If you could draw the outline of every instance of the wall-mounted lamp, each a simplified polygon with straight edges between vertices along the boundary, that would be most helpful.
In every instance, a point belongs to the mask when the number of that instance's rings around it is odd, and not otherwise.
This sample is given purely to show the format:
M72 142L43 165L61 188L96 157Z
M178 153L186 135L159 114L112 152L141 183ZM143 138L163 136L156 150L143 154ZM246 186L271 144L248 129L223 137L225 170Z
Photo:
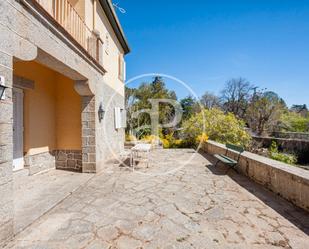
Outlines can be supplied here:
M0 85L0 100L1 100L4 94L5 90L7 87L2 85Z
M7 88L9 88L4 85L5 83L4 77L2 76L0 76L0 101L4 95L6 87Z
M102 103L101 103L98 110L98 114L99 122L101 122L103 120L105 111L104 110L102 106Z

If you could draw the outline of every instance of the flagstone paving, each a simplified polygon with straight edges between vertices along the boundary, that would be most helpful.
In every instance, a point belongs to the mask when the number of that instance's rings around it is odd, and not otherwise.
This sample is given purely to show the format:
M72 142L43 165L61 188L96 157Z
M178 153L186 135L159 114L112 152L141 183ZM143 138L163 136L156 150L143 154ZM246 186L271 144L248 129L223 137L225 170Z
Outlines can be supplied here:
M221 165L214 169L210 162L211 158L196 153L192 150L156 150L151 155L152 160L148 169L142 165L134 172L127 168L111 163L104 172L97 175L54 208L18 235L8 248L68 248L72 249L79 248L93 249L116 248L122 249L139 248L186 248L304 248L308 248L309 242L308 234L309 228L308 213L299 209L241 175Z

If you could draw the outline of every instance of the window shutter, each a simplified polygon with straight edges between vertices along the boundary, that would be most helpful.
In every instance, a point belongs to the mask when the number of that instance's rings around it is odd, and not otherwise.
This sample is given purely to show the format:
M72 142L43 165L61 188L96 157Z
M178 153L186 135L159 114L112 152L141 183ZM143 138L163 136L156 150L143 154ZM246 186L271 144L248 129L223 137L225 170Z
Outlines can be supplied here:
M125 128L127 127L127 122L126 124L127 116L126 118L127 113L125 109L121 109L121 113L122 123L122 127Z
M114 111L115 113L115 129L119 129L122 128L121 119L121 109L119 107L115 107Z

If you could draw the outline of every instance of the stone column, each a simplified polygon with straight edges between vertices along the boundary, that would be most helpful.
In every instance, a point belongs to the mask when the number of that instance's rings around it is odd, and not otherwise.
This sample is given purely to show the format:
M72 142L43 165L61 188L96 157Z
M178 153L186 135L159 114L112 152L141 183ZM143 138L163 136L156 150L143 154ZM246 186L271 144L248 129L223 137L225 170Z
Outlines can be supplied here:
M87 173L96 173L96 139L95 120L96 116L95 105L95 96L82 96L82 172Z
M88 81L76 81L74 87L77 92L81 95L82 101L82 114L81 112L82 120L82 173L96 173L96 127L95 123L96 119L95 98L92 90L90 89Z
M0 75L5 78L5 85L8 87L5 92L5 99L0 101L0 247L8 240L13 236L14 232L14 215L13 192L12 162L13 158L13 107L12 98L13 64L13 60L12 56L10 56L0 51Z

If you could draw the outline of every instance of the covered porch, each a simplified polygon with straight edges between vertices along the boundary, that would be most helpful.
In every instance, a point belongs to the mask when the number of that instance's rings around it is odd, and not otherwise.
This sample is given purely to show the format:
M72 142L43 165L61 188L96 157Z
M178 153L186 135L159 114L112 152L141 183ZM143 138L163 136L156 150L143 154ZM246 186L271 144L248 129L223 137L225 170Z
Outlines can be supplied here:
M31 175L54 168L79 172L83 172L83 149L87 150L88 153L84 153L84 162L87 164L90 151L95 157L95 149L90 150L87 142L89 137L95 135L89 132L95 128L94 122L95 122L94 112L89 112L90 108L94 109L93 97L81 96L76 89L76 81L59 72L36 61L24 61L16 60L13 65L14 69L13 86L13 170L17 171L21 170L26 171ZM83 118L88 122L82 122ZM92 123L87 119L93 119ZM88 129L90 125L93 129ZM83 131L88 134L83 135ZM87 116L82 114L86 112Z

